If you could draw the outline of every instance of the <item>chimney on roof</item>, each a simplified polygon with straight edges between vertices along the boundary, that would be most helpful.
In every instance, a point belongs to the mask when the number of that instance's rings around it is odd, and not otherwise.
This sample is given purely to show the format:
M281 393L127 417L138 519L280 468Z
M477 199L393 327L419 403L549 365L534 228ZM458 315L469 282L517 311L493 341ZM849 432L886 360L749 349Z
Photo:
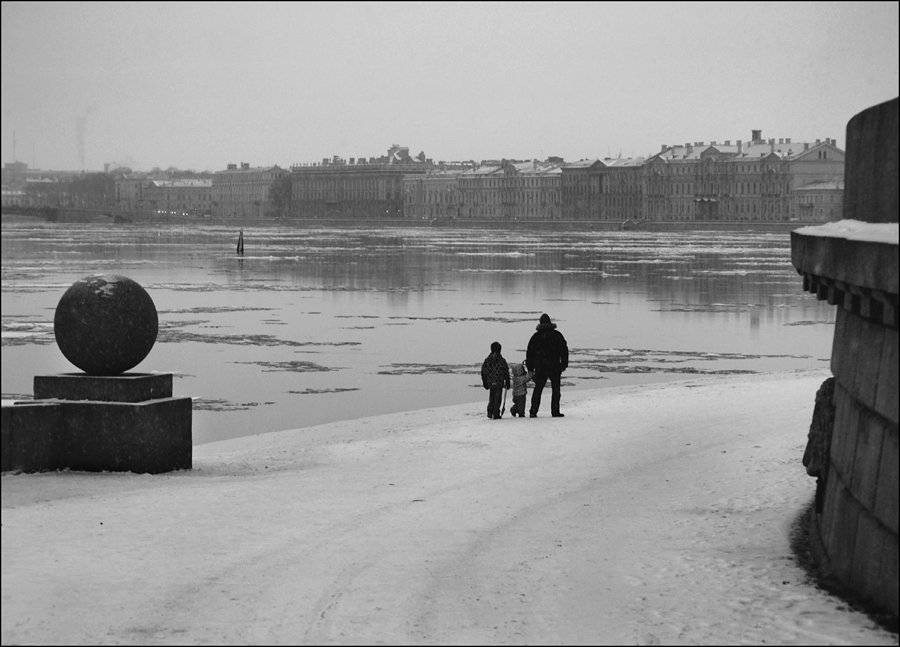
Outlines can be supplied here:
M250 168L250 164L249 163L241 162L241 169L243 170L247 170Z
M712 140L710 145L712 146L716 146L717 145L715 140Z
M228 164L227 165L227 170L235 170L237 169L237 165L234 163L230 163Z
M725 140L724 143L725 146L730 146L731 144L730 140Z
M770 153L774 153L775 147L775 139L770 137L769 141L770 149Z
M742 154L742 140L736 140L736 142L737 150L738 154Z
M779 138L778 142L780 145L784 143L784 142L783 138Z
M661 147L661 151L659 152L663 153L667 150L668 146L666 144L662 144Z
M808 142L804 142L804 151L808 151L809 147L809 143Z
M817 145L821 143L821 140L820 139L816 139L816 143Z

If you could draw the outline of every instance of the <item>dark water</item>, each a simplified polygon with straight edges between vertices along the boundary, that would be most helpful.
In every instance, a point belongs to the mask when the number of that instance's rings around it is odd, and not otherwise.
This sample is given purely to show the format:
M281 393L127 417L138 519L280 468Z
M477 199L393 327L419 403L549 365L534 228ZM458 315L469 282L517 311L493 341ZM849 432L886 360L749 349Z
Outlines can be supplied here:
M120 273L140 283L155 301L160 323L159 338L148 356L133 372L175 372L175 395L194 397L194 443L398 411L469 402L481 410L487 400L478 373L492 341L500 341L508 361L523 361L525 347L541 313L547 312L569 341L570 368L564 375L563 411L566 390L681 379L700 374L754 373L828 367L835 309L803 292L801 279L791 263L788 233L728 232L536 232L426 228L354 229L244 228L245 255L235 255L238 228L218 227L3 224L2 233L2 391L4 400L31 398L33 375L76 371L55 346L52 317L60 297L73 282L90 274Z

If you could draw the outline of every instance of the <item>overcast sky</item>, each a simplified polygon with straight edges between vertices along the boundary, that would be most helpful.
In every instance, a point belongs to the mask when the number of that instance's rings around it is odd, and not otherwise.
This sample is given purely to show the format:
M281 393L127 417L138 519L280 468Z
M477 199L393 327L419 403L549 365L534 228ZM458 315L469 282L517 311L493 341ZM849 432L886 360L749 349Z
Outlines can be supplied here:
M380 156L394 143L437 160L564 157L568 162L583 158L651 155L664 144L749 139L753 128L770 137L807 141L834 137L843 149L847 121L860 110L898 96L898 2L878 2L518 3L353 2L323 3L10 2L2 1L2 162L18 160L40 169L102 170L105 162L146 170L157 167L215 171L232 162L287 166L339 155L346 158Z

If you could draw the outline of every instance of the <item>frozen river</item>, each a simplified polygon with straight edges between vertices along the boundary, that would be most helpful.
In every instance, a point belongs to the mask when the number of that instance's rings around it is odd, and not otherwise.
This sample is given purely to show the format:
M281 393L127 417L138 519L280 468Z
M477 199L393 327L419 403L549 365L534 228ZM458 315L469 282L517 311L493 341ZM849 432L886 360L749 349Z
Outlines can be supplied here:
M174 372L176 396L192 396L194 444L345 419L453 404L487 402L478 371L492 341L500 341L507 361L521 361L540 314L546 311L569 341L570 366L563 379L563 412L566 390L681 379L690 374L758 373L828 367L835 308L802 291L802 280L790 262L790 236L785 233L733 232L556 232L422 228L357 229L244 228L245 255L236 256L237 227L162 225L72 225L4 222L2 229L2 398L8 400L31 398L33 376L77 371L56 347L53 332L54 309L67 287L89 274L122 274L140 283L152 297L159 315L159 338L148 356L133 372Z

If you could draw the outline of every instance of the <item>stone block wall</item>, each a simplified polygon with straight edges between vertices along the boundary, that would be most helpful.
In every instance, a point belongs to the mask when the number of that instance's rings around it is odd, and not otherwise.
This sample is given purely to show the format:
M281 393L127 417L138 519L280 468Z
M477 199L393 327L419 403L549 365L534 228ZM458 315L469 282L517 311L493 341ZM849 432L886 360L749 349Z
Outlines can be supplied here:
M898 532L898 460L899 456L897 405L898 370L897 365L898 333L851 313L838 312L831 369L837 381L834 394L835 418L823 509L818 529L832 569L840 579L865 598L877 603L885 611L898 614Z
M898 212L897 208L898 102L897 98L860 113L848 122L844 220L817 227L805 227L792 232L792 263L803 276L804 289L838 307L830 366L835 380L833 400L834 419L827 465L824 472L824 495L820 513L813 518L814 531L819 537L827 567L844 584L882 611L898 616L898 519L900 440L898 406Z

